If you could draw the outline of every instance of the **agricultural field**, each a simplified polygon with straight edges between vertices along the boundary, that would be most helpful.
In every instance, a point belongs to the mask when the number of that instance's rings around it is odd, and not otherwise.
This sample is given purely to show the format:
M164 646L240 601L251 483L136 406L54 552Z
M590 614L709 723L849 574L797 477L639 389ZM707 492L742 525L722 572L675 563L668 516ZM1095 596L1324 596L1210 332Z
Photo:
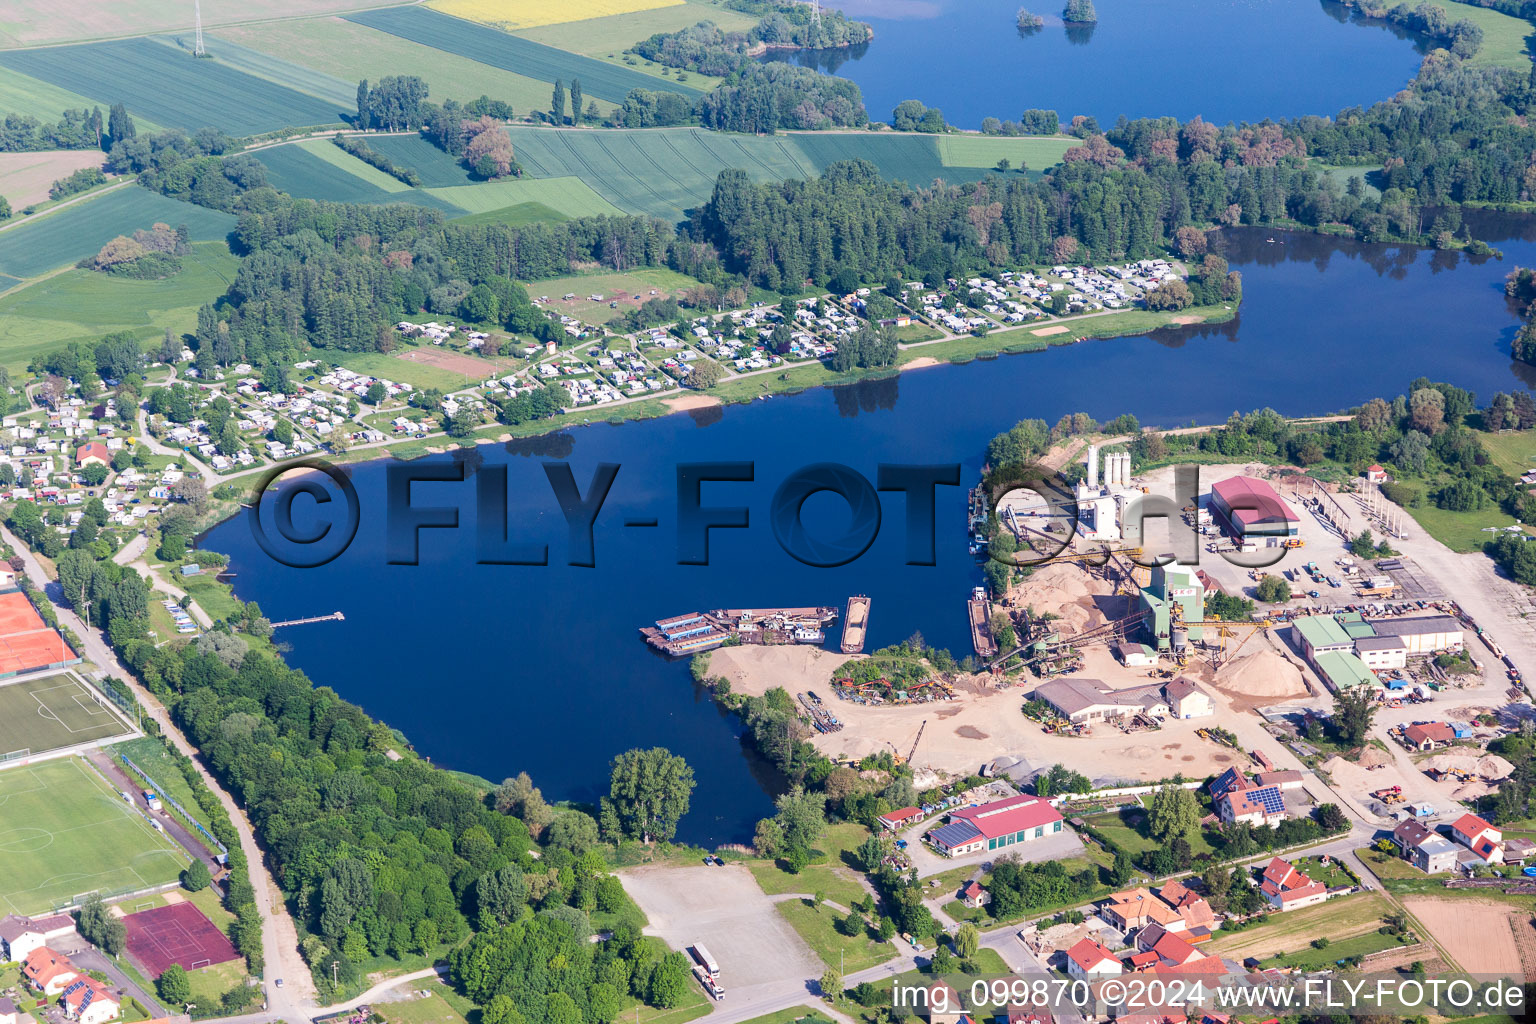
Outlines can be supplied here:
M526 202L477 214L471 214L453 219L455 223L466 225L491 224L502 224L514 227L540 222L558 222L571 219L564 214L541 203ZM4 288L4 283L0 281L0 288Z
M31 204L48 201L50 184L80 169L101 166L104 154L96 150L65 150L60 151L0 153L0 193L16 212Z
M343 108L285 86L245 73L215 59L197 60L176 49L150 39L140 38L24 51L0 51L0 65L60 88L73 90L103 106L122 101L130 110L166 127L192 131L211 125L239 137L287 127L340 123Z
M594 324L604 324L649 299L673 296L698 284L695 279L664 268L646 268L627 273L613 273L571 276L528 282L527 289L535 296L549 296L549 308ZM603 300L593 300L588 297L595 294L604 296ZM563 300L565 294L575 294L574 300ZM610 301L619 301L618 308L609 308Z
M56 121L64 110L88 108L100 104L82 95L47 83L0 65L0 97L4 97L3 104L4 112L14 112L34 117L44 121ZM145 118L135 117L136 125L140 131L156 131L159 127ZM104 117L108 109L103 105Z
M430 0L428 6L458 18L489 25L508 31L565 22L591 19L682 5L681 0Z
M1328 938L1331 943L1376 931L1392 906L1375 893L1364 893L1329 900L1322 904L1271 916L1267 923L1232 933L1218 932L1204 950L1209 954L1218 954L1238 960L1251 956L1264 959L1279 953L1293 953L1307 948L1315 938Z
M425 188L435 188L475 184L476 180L459 160L414 133L396 135L369 135L366 140L370 148L388 157L398 165L411 168L417 172Z
M254 154L267 168L269 185L297 197L348 203L408 203L440 210L448 217L460 215L460 208L419 188L412 188L341 150L328 140L308 140L301 143L288 144L257 150Z
M1007 137L964 134L937 136L935 140L941 162L948 167L992 168L1002 159L1008 159L1013 167L1025 166L1037 172L1061 162L1064 151L1079 143L1077 139L1061 136L1037 137Z
M690 85L662 83L657 77L492 30L418 6L407 6L347 14L346 20L509 71L513 71L543 81L581 79L584 94L619 104L634 87L655 90L663 86L694 99L703 91Z
M223 242L198 243L183 261L183 271L163 281L142 281L115 277L88 270L72 269L0 296L0 364L16 375L38 356L75 341L94 342L109 333L127 329L146 342L159 339L167 326L180 334L194 329L198 306L216 300L232 281L239 262ZM1 245L9 233L0 234Z
M206 46L213 59L233 69L298 91L321 100L341 111L355 111L356 81L347 81L289 59L288 55L265 52L224 38L206 41ZM189 39L162 36L155 39L189 57Z
M688 2L670 4L632 13L574 20L514 31L521 37L563 50L600 57L617 56L634 44L657 33L677 31L707 20L728 31L743 31L755 25L758 18L710 3Z
M190 8L157 0L71 0L65 5L56 0L8 0L0 14L0 48L71 42L162 32L191 32ZM399 0L244 0L237 4L209 3L202 12L205 27L245 21L311 16L395 3Z
M8 769L0 773L0 808L4 808L4 825L0 827L0 849L7 869L0 881L0 910L27 915L46 911L89 891L116 892L174 881L188 860L183 853L126 805L119 795L77 757Z
M884 176L926 186L938 177L954 182L977 180L989 172L985 168L944 166L934 139L928 136L861 133L787 133L758 137L685 129L577 131L518 126L510 129L517 158L528 173L538 177L579 177L614 205L629 212L653 215L676 223L708 199L720 170L742 168L756 182L813 177L837 160L864 158L876 164Z
M550 106L551 84L335 17L301 20L242 25L221 29L208 43L211 52L220 53L226 42L302 65L335 79L350 82L353 91L345 109L351 109L355 101L355 83L361 79L375 80L386 74L419 74L428 84L430 98L437 103L449 99L465 101L484 95L510 103L518 114ZM606 115L615 107L612 103L598 98L598 107Z
M110 190L86 201L43 214L0 229L0 273L25 279L71 264L93 253L114 237L161 222L174 226L187 225L194 241L222 240L235 226L234 216L162 196L135 185Z
M529 178L429 189L428 193L472 214L484 214L527 203L539 203L568 218L602 215L622 216L624 212L575 177L556 178Z

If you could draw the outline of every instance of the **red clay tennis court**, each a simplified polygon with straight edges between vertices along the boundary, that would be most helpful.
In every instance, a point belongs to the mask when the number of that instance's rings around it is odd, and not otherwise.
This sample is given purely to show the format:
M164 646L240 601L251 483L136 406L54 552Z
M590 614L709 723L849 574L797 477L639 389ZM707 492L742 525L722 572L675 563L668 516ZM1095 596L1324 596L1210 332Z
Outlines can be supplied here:
M0 595L0 677L30 670L55 666L74 661L77 657L58 632L47 627L25 594L14 591Z
M143 964L149 977L158 977L173 962L188 970L236 960L239 956L226 936L193 904L182 903L147 910L124 917L128 951Z

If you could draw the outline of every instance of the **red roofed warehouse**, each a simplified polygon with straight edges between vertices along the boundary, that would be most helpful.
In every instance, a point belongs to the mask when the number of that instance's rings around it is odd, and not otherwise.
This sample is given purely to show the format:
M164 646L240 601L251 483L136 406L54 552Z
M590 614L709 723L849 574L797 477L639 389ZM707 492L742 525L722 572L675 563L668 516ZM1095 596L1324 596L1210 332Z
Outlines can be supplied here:
M1214 516L1235 536L1240 537L1251 534L1261 536L1294 536L1298 533L1300 520L1273 488L1264 481L1248 477L1234 477L1212 485L1210 505Z
M1063 818L1048 801L1030 795L1020 795L977 806L954 810L949 814L949 823L928 833L928 839L938 851L950 856L962 855L983 850L995 850L1062 831Z
M895 831L922 818L922 813L917 807L906 807L880 815L876 821L883 827L890 831Z

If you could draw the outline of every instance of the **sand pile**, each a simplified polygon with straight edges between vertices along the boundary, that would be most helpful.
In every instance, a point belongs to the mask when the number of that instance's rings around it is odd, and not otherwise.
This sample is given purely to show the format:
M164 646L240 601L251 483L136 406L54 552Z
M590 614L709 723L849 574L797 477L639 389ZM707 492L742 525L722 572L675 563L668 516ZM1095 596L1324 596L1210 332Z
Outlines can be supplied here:
M1495 780L1507 777L1513 770L1513 764L1496 755L1487 755L1480 757L1468 754L1440 754L1429 758L1420 764L1421 769L1437 771L1441 772L1457 769L1469 772L1484 779Z
M1242 696L1281 699L1305 696L1308 692L1299 670L1279 654L1272 651L1262 651L1243 657L1222 667L1217 673L1214 684L1222 689Z
M1094 593L1108 593L1106 584L1089 576L1079 567L1070 563L1052 563L1037 571L1010 593L1014 606L1032 607L1037 614L1050 612L1060 617L1051 627L1067 635L1083 631L1105 621L1093 600Z
M1360 767L1369 768L1392 763L1393 759L1389 753L1373 746L1366 745L1363 749L1357 763Z

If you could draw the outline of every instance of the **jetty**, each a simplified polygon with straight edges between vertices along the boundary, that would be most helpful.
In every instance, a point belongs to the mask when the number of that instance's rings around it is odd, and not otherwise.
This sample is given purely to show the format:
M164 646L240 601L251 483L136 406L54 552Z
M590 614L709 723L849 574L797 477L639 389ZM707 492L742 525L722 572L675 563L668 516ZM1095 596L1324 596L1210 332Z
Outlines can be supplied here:
M976 655L983 659L989 659L997 654L998 646L990 626L991 604L984 587L976 587L968 603L969 622L973 645Z
M868 616L872 599L865 595L857 595L850 598L847 604L841 643L842 653L851 655L861 653L866 643Z
M680 657L715 649L728 643L768 645L801 644L820 645L826 639L825 628L837 618L837 608L822 606L750 609L718 609L706 612L692 612L657 620L654 625L639 628L642 638L655 649L669 656Z
M344 615L340 610L329 614L270 623L275 628L330 621L344 621Z

